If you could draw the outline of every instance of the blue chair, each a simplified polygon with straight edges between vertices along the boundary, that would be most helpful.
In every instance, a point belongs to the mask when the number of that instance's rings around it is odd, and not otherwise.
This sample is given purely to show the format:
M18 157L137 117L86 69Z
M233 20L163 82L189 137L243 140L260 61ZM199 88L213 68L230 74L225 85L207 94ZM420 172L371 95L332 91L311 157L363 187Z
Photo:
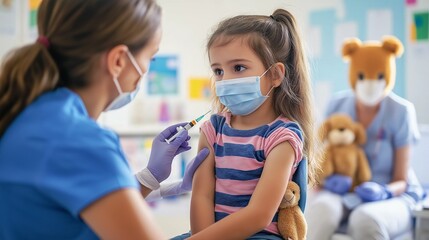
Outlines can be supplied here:
M299 185L300 189L300 194L299 207L301 208L302 212L304 212L306 203L307 193L308 174L307 170L308 170L307 164L307 160L305 157L299 164L293 176L292 181L293 181Z

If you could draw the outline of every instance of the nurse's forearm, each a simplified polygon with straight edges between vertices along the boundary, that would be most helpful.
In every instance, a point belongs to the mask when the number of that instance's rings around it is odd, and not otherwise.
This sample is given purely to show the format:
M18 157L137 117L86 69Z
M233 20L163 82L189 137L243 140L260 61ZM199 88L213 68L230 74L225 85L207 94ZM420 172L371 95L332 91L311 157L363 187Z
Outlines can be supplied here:
M402 147L395 150L394 162L394 166L392 179L390 184L388 184L388 188L392 193L393 196L398 196L405 192L407 187L407 183L406 181L408 173L410 154L410 147L407 145Z
M141 184L140 185L141 189L140 190L141 193L144 198L146 198L152 191L152 190Z
M403 180L399 180L399 181L392 182L387 186L390 191L391 191L393 196L398 196L405 192L407 187L407 182Z
M140 191L143 197L146 197L152 190L156 190L160 188L160 185L158 181L153 175L148 168L146 168L135 174L136 180L140 183L141 189Z

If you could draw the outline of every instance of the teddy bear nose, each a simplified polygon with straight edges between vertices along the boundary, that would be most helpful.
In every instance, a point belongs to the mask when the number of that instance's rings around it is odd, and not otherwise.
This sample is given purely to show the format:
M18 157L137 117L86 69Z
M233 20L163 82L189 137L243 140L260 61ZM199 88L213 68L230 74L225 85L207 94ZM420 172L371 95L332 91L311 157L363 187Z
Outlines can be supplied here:
M339 128L339 132L340 130L341 132L345 130L345 128Z

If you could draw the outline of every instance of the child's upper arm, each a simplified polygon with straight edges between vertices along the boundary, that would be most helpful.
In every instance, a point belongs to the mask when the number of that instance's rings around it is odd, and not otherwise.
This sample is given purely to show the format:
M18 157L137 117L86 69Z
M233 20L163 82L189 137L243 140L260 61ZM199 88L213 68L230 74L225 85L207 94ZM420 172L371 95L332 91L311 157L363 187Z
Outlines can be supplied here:
M201 131L199 141L198 147L198 151L206 147L210 150L210 152L206 159L200 166L195 173L193 183L193 192L196 193L204 192L209 193L208 189L214 194L214 179L215 179L214 174L214 153L213 146L208 143L206 136L203 131ZM213 188L210 189L211 185Z
M286 190L287 186L295 160L295 153L290 143L286 141L273 148L266 160L262 174L249 203L249 206L256 209L262 213L266 213L267 221L272 219L280 204L282 198Z
M216 137L216 133L211 121L205 121L201 127L199 140L198 147L198 151L204 148L208 148L210 150L209 154L204 162L200 166L195 173L193 185L193 192L198 193L202 192L209 193L208 189L212 190L211 189L212 184L213 186L212 191L214 195L214 178L215 180L214 174L215 174L214 170L215 166L214 162L215 156L213 145Z
M192 234L199 232L213 224L215 220L214 211L215 178L214 165L214 158L213 147L209 146L208 142L204 133L201 131L198 148L199 150L205 147L209 147L210 152L206 159L200 166L197 170L194 175L192 191L191 204L191 230Z
M281 127L274 131L267 140L265 148L267 154L262 174L249 203L249 205L254 205L259 207L263 207L268 216L272 218L277 210L281 200L286 190L289 179L291 179L292 170L302 158L302 153L303 145L301 132L298 125L290 124L286 128Z

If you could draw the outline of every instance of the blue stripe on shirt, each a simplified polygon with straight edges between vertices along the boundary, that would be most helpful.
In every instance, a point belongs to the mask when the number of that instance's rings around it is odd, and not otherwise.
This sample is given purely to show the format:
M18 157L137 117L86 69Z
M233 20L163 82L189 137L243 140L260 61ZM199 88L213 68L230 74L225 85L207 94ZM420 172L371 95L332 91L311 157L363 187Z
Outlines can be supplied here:
M248 204L252 195L232 195L219 192L215 192L215 203L218 204L227 206L238 207L246 207Z
M254 170L250 170L246 171L233 169L227 168L215 168L215 174L218 179L227 179L243 181L258 179L259 179L262 173L263 169L263 167Z
M255 151L255 147L253 145L249 144L240 144L228 143L224 143L224 146L219 145L215 143L214 142L213 147L215 150L215 157L234 156L250 158L253 158L260 162L264 161L265 159L265 155L263 150L259 150Z
M215 211L215 220L216 222L221 220L226 217L230 215L230 214L222 212ZM278 211L273 218L271 222L278 222Z

